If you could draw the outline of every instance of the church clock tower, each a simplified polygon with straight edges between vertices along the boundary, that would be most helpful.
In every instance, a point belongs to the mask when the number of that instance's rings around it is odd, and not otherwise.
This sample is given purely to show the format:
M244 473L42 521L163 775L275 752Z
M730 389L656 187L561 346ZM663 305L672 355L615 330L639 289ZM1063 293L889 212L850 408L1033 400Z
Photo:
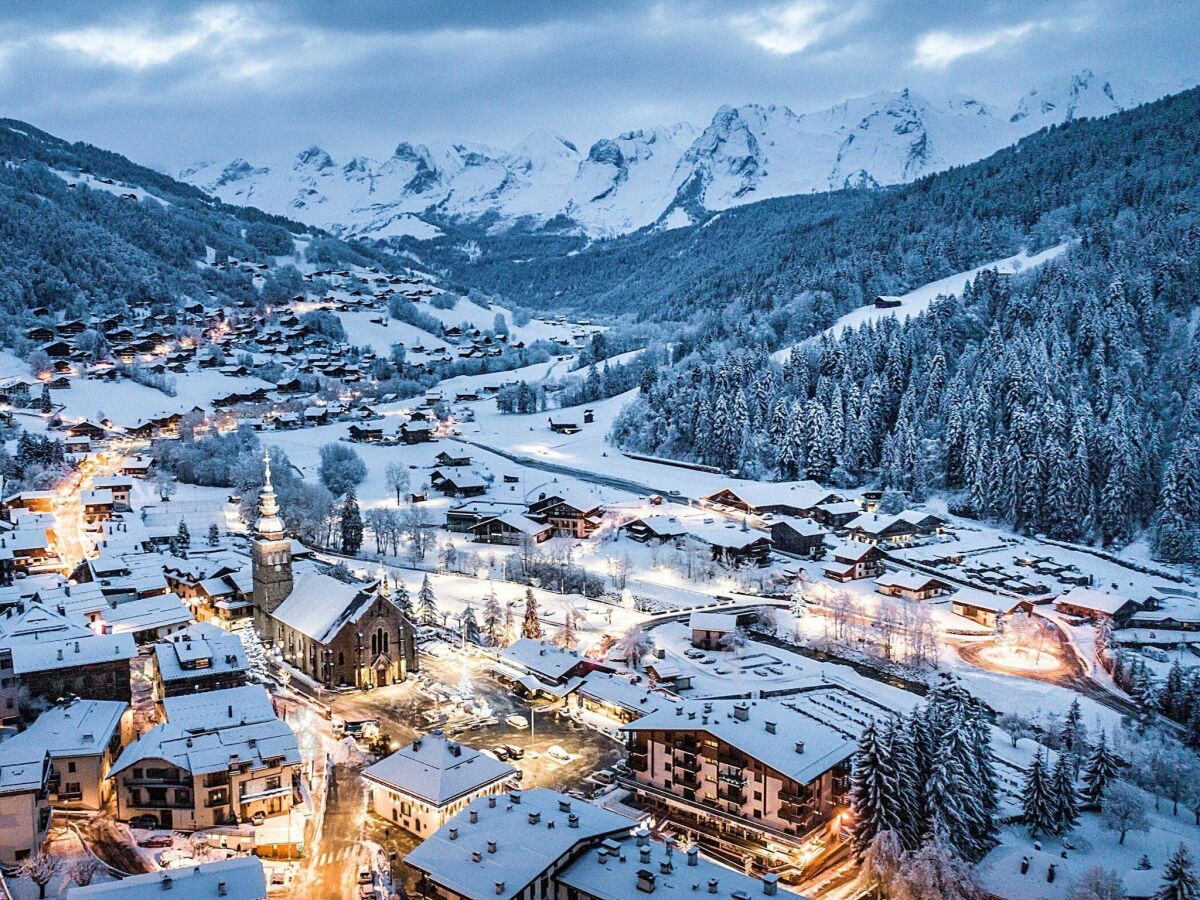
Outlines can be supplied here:
M293 584L291 545L290 539L286 537L271 479L269 454L265 458L265 471L264 482L259 501L259 514L254 527L254 536L251 547L252 561L253 596L255 625L261 635L268 639L273 637L270 618L275 610L292 592Z

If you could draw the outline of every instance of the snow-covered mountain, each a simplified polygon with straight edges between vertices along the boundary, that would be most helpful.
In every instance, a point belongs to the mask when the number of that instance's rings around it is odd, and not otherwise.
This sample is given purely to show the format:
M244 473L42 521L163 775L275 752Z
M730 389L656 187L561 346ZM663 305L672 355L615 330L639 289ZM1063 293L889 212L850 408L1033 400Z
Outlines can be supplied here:
M487 223L493 230L543 224L596 236L612 236L655 224L665 228L690 223L703 214L766 198L849 187L895 184L984 157L1045 126L1078 117L1107 115L1155 96L1144 92L1119 93L1107 80L1088 70L1032 89L1009 111L966 98L931 100L907 89L849 100L825 111L800 115L783 106L722 106L702 131L686 124L627 132L595 143L585 153L568 139L549 131L537 131L508 152L473 144L419 145L403 142L383 161L358 156L338 163L316 146L280 163L259 166L243 160L200 164L182 171L179 177L229 202L256 206L344 234L378 237L409 235L424 238L440 233L430 220L446 218Z

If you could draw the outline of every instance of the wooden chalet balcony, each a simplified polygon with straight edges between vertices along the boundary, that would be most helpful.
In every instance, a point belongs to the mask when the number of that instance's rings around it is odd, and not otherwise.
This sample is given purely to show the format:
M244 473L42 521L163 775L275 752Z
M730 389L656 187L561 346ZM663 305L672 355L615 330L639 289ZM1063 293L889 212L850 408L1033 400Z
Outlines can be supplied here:
M699 789L703 783L701 779L694 775L690 774L680 774L676 773L673 778L673 783L677 786L684 787L693 790Z
M692 772L696 772L700 771L702 761L701 757L691 754L685 754L676 752L673 757L673 763L676 768L680 768Z
M747 801L747 795L741 789L720 785L717 794L718 799L735 805L740 807Z

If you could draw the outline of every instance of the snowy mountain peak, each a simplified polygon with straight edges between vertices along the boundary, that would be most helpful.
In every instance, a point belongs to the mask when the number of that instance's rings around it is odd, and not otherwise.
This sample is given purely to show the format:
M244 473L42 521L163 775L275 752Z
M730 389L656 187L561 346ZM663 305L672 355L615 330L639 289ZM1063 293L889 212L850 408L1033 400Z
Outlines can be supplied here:
M722 105L702 130L686 123L626 131L594 141L584 154L573 141L551 130L536 130L508 152L469 142L429 145L401 141L382 163L358 155L339 168L325 150L313 146L279 165L257 166L239 158L225 165L206 163L184 169L180 177L229 202L252 204L342 233L367 236L428 235L439 233L420 216L487 222L494 230L549 223L593 236L613 236L649 226L674 227L736 205L778 196L848 188L871 188L905 182L948 167L980 159L1044 127L1082 117L1105 116L1169 91L1167 85L1120 92L1103 75L1084 69L1029 90L1012 109L1001 110L970 97L929 97L909 88L850 99L822 111L799 114L785 106L766 104Z

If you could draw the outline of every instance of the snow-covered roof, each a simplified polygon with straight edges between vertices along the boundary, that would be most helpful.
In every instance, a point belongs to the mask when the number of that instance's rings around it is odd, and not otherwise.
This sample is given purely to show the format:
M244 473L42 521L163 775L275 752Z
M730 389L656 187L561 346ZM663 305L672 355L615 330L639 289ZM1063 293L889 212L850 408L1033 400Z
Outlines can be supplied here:
M1075 587L1059 597L1055 604L1065 604L1106 614L1113 615L1130 602L1130 598L1122 595L1104 593L1084 587Z
M192 620L192 614L184 602L174 592L148 597L138 598L119 603L115 606L101 611L100 619L114 634L142 632L189 624Z
M363 778L400 793L409 795L437 807L442 807L464 796L511 777L517 771L514 767L481 753L477 750L446 738L441 733L433 732L400 749L364 770Z
M98 488L91 490L80 491L79 498L80 503L85 506L92 505L112 505L114 501L113 493L111 489L103 488Z
M268 721L276 717L270 697L262 685L245 685L237 687L166 698L162 701L167 720L173 724L187 729L234 722L241 724Z
M916 591L925 588L932 582L940 584L946 584L942 580L926 574L909 570L900 570L893 572L888 572L876 579L875 583L882 587L895 587L903 589Z
M681 522L687 533L705 543L715 547L741 549L761 540L771 541L770 534L751 528L745 528L732 522L722 521L707 522L699 519L685 518Z
M590 672L583 680L578 689L578 695L597 701L620 707L629 711L644 715L673 704L678 701L646 688L645 684L635 684L628 678L617 673Z
M664 537L671 537L685 534L686 530L679 518L673 515L660 514L641 517L636 521L639 521L655 534Z
M543 533L553 527L548 524L535 521L517 512L505 512L503 514L482 520L471 528L472 530L486 526L488 522L498 521L503 523L514 530L527 535L534 536Z
M20 675L28 673L92 665L118 660L130 660L137 657L137 647L131 634L92 635L88 637L66 639L55 641L33 641L14 644L11 649L14 674Z
M428 874L432 880L466 897L486 897L507 900L521 895L527 886L584 842L592 842L627 831L633 823L623 816L546 788L477 799L405 857L407 864ZM470 813L475 812L476 822L470 822Z
M347 584L323 573L313 572L304 574L297 579L292 591L271 616L277 620L321 644L328 644L342 627L364 611L375 597L367 585Z
M845 541L834 544L829 550L829 554L833 559L846 562L859 562L876 548L872 545L857 541Z
M640 849L629 834L607 840L597 848L581 855L555 878L558 882L587 896L601 900L627 900L645 893L638 883L646 884L645 873L649 873L655 893L664 892L670 897L701 892L704 896L722 898L753 898L765 895L764 880L736 871L692 853L669 850L661 843L649 844L650 860L643 863ZM802 896L777 884L778 876L770 875L766 878L777 887L777 896L798 898ZM697 891L696 885L703 885L702 891Z
M46 763L47 749L31 743L12 745L10 740L0 744L0 795L36 791L42 788L47 767Z
M267 893L266 881L262 862L257 856L245 856L175 868L165 871L130 876L118 881L97 882L83 887L77 886L69 887L66 894L67 900L91 900L98 897L107 900L139 900L151 894L156 895L169 888L174 891L172 896L185 897L189 900L204 900L209 897L227 900L265 900Z
M771 521L771 525L785 524L799 534L805 536L827 535L827 531L811 519L783 515L774 517Z
M154 648L159 674L164 682L180 682L234 672L245 671L247 666L245 652L240 639L235 635L209 623L197 623L155 644ZM206 659L208 664L200 668L194 667Z
M698 630L729 633L737 631L738 626L736 615L707 612L693 612L690 616L688 626L692 630Z
M530 638L521 638L500 652L500 658L522 669L552 680L559 680L584 659L576 651L557 647L546 642Z
M638 719L622 728L627 731L691 731L708 733L801 784L805 784L851 756L855 751L857 737L778 701L688 700Z
M704 499L710 499L727 490L749 507L758 508L777 506L786 506L802 509L811 508L826 500L837 496L836 492L830 490L811 480L804 480L793 484L744 482L729 486L706 496Z
M11 749L25 744L38 753L47 749L53 758L101 755L119 727L128 704L122 701L76 699L69 703L46 710L24 731L17 734L0 744L0 748Z

